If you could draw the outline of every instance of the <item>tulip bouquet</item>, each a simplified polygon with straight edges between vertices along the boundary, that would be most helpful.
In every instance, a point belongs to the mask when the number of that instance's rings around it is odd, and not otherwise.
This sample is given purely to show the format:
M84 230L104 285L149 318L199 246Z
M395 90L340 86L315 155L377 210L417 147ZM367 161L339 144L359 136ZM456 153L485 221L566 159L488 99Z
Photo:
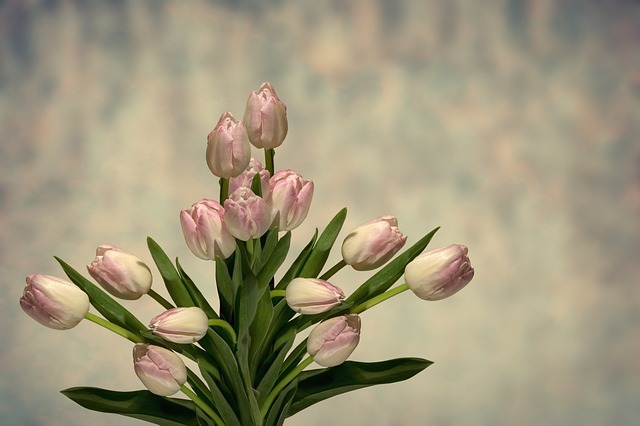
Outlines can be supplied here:
M176 258L174 263L153 239L147 238L149 250L171 301L152 290L152 270L136 256L112 245L100 245L87 270L97 285L62 260L56 257L69 280L40 274L29 275L20 303L24 311L38 322L53 329L70 329L85 318L133 342L133 369L146 389L126 392L89 387L66 388L62 393L87 409L129 416L159 425L281 425L286 418L322 400L360 388L406 380L432 364L422 358L401 358L376 362L348 361L359 342L361 331L361 314L378 304L409 289L423 300L439 300L454 294L469 282L474 275L465 247L457 244L423 253L437 228L392 259L404 247L407 237L400 232L395 216L383 216L360 226L347 235L341 246L342 259L333 267L324 267L345 221L346 209L342 210L296 254L288 268L281 268L289 254L291 233L307 216L315 185L292 170L274 169L274 150L284 142L288 127L286 108L268 82L248 98L243 120L236 120L232 114L225 112L207 138L206 156L208 167L221 181L218 201L205 198L180 212L180 221L186 244L196 257L215 263L215 286L219 300L217 305L206 299ZM158 302L160 313L145 324L113 298L136 300L146 294ZM335 284L334 275L348 265L358 271L380 270L368 278L349 297ZM264 150L265 166L251 156L251 146ZM170 397L180 391L184 397ZM395 285L404 274L404 283ZM309 368L314 361L320 368ZM89 312L91 305L99 315Z

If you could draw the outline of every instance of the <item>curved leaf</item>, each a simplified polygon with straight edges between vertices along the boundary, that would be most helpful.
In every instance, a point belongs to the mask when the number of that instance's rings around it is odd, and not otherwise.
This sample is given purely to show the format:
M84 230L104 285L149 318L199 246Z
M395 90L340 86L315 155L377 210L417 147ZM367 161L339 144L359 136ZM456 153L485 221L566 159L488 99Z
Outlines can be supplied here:
M151 255L163 279L168 292L171 297L178 307L187 307L196 306L189 293L185 287L179 274L166 254L162 249L151 237L147 237L147 244Z
M299 375L297 391L287 415L290 416L316 403L337 395L359 389L375 385L392 383L409 379L433 363L427 360L419 358L400 358L390 360L370 363L349 361L335 367L305 371Z
M58 257L54 257L58 262L70 280L80 288L88 295L91 305L109 321L138 335L143 331L147 331L147 327L130 312L102 290Z
M169 398L157 396L146 390L123 392L90 387L75 387L61 391L64 395L85 408L101 412L118 414L139 419L162 426L199 426L196 418L195 405L192 401L174 398Z
M309 278L314 278L318 276L325 264L329 256L331 250L346 218L347 213L347 209L343 207L330 222L322 233L301 270L298 276Z

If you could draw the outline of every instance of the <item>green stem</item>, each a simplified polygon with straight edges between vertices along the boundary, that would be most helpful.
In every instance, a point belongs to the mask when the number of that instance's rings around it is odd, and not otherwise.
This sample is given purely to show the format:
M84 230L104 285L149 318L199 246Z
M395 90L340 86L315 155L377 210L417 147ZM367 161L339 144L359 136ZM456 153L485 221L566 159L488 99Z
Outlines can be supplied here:
M138 336L131 332L104 319L93 314L89 312L86 313L85 318L131 341L134 343L141 343L145 341Z
M213 420L217 425L224 426L224 423L217 413L213 411L211 407L206 403L190 389L184 385L181 387L181 391L186 395Z
M270 298L273 299L279 297L285 297L286 293L286 291L284 290L271 290L270 293Z
M228 198L229 194L229 179L224 178L220 178L219 182L220 190L219 194L220 202L223 206L225 200Z
M237 337L235 332L232 326L226 321L222 319L209 319L208 324L209 326L214 327L218 327L224 329L226 332L231 338L234 344L234 346L237 341Z
M151 288L147 294L156 301L167 310L173 309L174 307L173 305L159 294L152 289Z
M407 290L409 288L407 284L404 283L388 291L370 299L355 307L350 310L350 314L359 314L388 299Z
M261 414L263 419L265 418L268 411L271 405L280 392L293 380L313 361L313 357L309 356L305 359L276 385L269 394L261 408Z
M274 159L275 153L274 149L265 149L265 166L266 170L268 170L271 176L275 175L274 174Z
M318 278L322 280L327 280L333 276L336 273L346 266L345 262L342 258L339 262L321 276Z

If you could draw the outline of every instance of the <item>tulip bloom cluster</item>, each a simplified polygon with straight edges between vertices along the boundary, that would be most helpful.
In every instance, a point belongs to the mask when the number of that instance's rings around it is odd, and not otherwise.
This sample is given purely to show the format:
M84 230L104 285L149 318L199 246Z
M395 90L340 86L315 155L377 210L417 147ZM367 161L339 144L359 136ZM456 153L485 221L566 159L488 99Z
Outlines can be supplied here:
M356 357L365 311L409 289L421 300L436 301L452 296L469 283L474 275L465 245L456 244L424 252L437 228L403 251L407 238L400 230L396 216L384 215L356 227L342 239L340 260L328 269L326 264L347 216L344 208L283 268L291 246L291 234L308 216L315 184L291 169L275 170L273 150L281 147L288 132L287 109L270 83L265 83L249 95L241 122L225 111L207 137L205 157L209 170L219 178L219 194L208 194L178 214L186 246L197 259L214 262L218 310L175 259L175 264L153 239L147 238L148 248L170 301L152 289L153 271L138 256L108 243L99 246L87 267L88 279L62 260L57 259L69 280L41 274L28 275L20 305L29 316L47 327L60 330L73 328L85 318L133 342L133 371L146 389L128 393L86 387L67 389L62 393L87 408L121 414L160 424L255 426L281 425L286 418L322 400L353 389L408 379L432 363L416 357L363 363L349 358ZM155 316L144 323L115 299L138 300L147 294L162 307ZM337 273L347 265L357 271L375 271L347 296ZM264 165L251 154L254 149L264 151ZM187 398L166 398L179 392ZM196 366L199 375L186 366ZM314 362L319 368L306 370ZM402 276L405 282L395 285Z

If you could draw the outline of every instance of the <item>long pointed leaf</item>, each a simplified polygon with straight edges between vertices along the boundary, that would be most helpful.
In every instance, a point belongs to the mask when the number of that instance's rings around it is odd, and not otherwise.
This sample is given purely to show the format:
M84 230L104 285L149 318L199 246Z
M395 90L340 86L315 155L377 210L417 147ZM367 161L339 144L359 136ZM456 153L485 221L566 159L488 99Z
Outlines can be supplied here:
M301 270L298 276L309 278L314 278L318 276L325 264L329 256L331 248L332 248L346 218L347 213L347 209L343 208L330 222L320 236L314 248Z
M392 383L409 379L429 366L433 362L420 358L400 358L390 360L370 363L349 361L335 367L305 371L298 376L298 387L292 404L288 413L288 417L316 403L340 394L375 385Z
M309 242L302 250L293 262L290 267L278 283L275 288L279 290L284 290L293 279L298 276L301 269L309 257L312 251L318 236L318 231L316 227L314 234Z
M108 295L101 289L87 279L65 262L59 258L55 257L70 280L85 292L88 296L91 304L99 312L109 321L134 333L140 335L140 332L147 330L147 327L125 308Z
M183 283L179 274L166 254L158 244L150 237L147 237L147 243L148 247L154 261L164 281L166 287L169 294L176 304L177 306L186 307L195 306L195 304Z
M218 315L208 302L204 296L196 285L187 274L182 267L177 258L176 259L176 265L178 273L182 280L183 284L189 293L196 306L200 307L207 315L211 319L217 319Z
M90 387L75 387L61 391L64 395L85 408L96 411L108 413L113 413L135 418L159 425L166 426L198 426L195 411L195 405L192 401L173 398L160 397L146 390L122 392Z

